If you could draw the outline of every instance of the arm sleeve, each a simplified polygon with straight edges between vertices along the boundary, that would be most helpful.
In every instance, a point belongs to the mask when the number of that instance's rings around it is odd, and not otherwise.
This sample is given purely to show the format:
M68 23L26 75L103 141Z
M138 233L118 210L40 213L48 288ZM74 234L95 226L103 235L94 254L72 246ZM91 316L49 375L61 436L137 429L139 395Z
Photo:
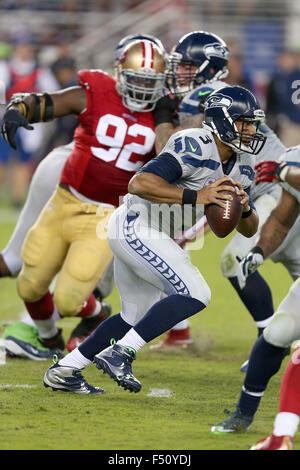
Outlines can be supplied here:
M159 176L165 180L170 184L178 180L182 175L182 168L176 158L171 154L167 152L164 152L159 155L150 161L139 170L138 173L146 172L155 174L155 175Z

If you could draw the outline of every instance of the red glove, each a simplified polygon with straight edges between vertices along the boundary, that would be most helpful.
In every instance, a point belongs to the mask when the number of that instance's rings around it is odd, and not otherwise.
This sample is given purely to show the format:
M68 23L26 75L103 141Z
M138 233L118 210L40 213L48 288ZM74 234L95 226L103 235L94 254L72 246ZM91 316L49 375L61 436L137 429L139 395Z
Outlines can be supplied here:
M254 168L256 171L256 175L255 184L258 184L262 182L269 182L282 181L284 180L280 177L281 171L288 165L284 162L280 163L273 161L265 161L258 163Z

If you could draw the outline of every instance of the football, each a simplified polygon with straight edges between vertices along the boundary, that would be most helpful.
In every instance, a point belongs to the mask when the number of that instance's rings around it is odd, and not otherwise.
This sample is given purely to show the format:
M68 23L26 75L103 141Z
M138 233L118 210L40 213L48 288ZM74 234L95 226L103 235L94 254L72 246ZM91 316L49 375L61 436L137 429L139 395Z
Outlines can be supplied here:
M226 181L221 184L228 186L232 186L235 188L235 192L225 190L220 192L220 193L232 195L233 198L230 202L229 200L225 201L226 205L226 208L222 208L216 204L209 204L205 206L205 213L208 223L210 227L217 237L223 238L230 234L234 229L237 225L241 217L243 208L239 201L243 198L235 193L238 189L234 184L229 181Z

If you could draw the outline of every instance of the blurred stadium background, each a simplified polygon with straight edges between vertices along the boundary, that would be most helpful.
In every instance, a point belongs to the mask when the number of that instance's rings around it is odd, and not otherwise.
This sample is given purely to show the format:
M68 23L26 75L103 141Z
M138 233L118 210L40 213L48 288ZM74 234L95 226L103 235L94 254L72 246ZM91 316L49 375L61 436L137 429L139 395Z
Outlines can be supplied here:
M245 0L237 2L233 0L56 0L0 0L0 72L1 88L6 90L6 96L2 98L2 113L6 102L19 87L11 87L13 73L32 75L33 70L42 68L48 80L41 81L47 89L59 89L76 83L76 71L83 68L101 68L113 73L113 51L119 40L127 34L142 32L159 36L168 52L183 34L195 30L207 30L218 34L227 42L231 52L229 82L243 84L256 93L267 113L268 123L276 130L287 145L297 144L300 121L300 108L292 103L293 83L300 79L300 32L299 28L300 4L297 0ZM17 208L22 206L32 172L38 162L54 147L71 140L76 123L75 117L68 117L42 127L35 138L22 136L22 153L12 153L3 141L0 146L0 194L2 200L10 202ZM22 92L26 87L22 81Z

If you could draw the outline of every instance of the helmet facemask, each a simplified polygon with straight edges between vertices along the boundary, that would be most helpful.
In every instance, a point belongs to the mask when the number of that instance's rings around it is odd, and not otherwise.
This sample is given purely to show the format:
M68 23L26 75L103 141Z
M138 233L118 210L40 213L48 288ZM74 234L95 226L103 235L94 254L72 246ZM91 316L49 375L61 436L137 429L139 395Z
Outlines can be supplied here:
M123 104L131 110L142 112L148 112L153 110L158 99L162 96L165 82L165 75L146 72L136 72L130 69L120 71L118 86L118 90L122 97Z
M238 117L233 121L226 106L222 107L214 108L214 118L206 116L204 124L204 127L209 128L220 140L220 141L229 146L238 154L244 153L248 153L256 156L261 150L265 144L266 138L263 134L259 132L259 126L261 122L265 117L265 113L259 109L253 111L253 116L242 116ZM251 122L255 128L255 133L253 134L248 132L245 128L247 123ZM242 123L241 130L239 130L236 124L237 120ZM221 125L217 123L222 123Z
M195 80L196 74L198 70L196 64L189 62L182 62L182 54L174 52L170 55L169 60L167 65L166 74L168 87L173 94L179 98L182 98L190 91L197 86ZM178 69L181 65L185 66L183 72L179 72Z
M259 153L265 144L266 138L263 134L259 132L259 126L261 122L261 119L264 119L264 112L263 115L259 117L253 119L244 117L238 119L242 124L241 130L239 132L235 122L233 125L236 130L236 137L231 143L231 147L238 153L249 153L255 155ZM245 128L245 124L251 122L255 129L255 134L250 134ZM258 113L262 110L257 110Z
M163 52L154 44L149 41L145 41L138 40L128 45L124 50L123 55L116 65L117 92L122 96L122 103L129 109L134 112L148 112L153 110L157 101L163 94L165 82L165 62Z

